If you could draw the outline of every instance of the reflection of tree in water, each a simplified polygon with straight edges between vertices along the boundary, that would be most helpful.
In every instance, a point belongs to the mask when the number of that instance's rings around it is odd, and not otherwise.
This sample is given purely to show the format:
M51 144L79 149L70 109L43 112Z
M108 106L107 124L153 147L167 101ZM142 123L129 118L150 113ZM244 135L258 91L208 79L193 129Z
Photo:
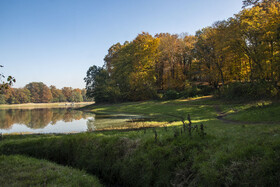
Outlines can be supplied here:
M32 110L24 109L18 109L0 110L0 129L6 129L10 128L13 124L23 124L29 127L34 129L43 128L49 124L53 125L62 120L66 122L70 122L74 120L79 120L83 118L85 119L90 116L92 116L92 114L82 112L77 110L56 108L54 109L47 108L43 109L30 109Z
M86 119L88 117L93 115L94 114L85 113L81 111L75 110L67 110L64 116L63 120L66 122L75 120Z
M92 132L92 131L96 130L95 121L93 117L92 119L88 119L87 122L87 130L88 132Z
M28 124L24 124L27 126L33 129L35 129L42 128L46 126L52 121L52 117L53 113L51 109L33 109L35 110L30 110L31 112L30 114L31 118L30 122Z
M95 118L94 122L95 130L113 129L122 127L126 125L128 120L132 118L134 116L124 115L96 115Z
M68 109L67 109L64 115L63 120L63 121L68 122L72 122L74 120L80 120L82 117L82 113L83 112L74 110Z
M28 112L25 112L21 110L10 110L13 111L14 115L10 115L15 119L12 121L15 121L20 124L29 124L31 121L31 114L30 116L31 111L29 109Z
M90 126L94 126L94 130L105 130L120 129L124 129L135 128L144 127L144 124L140 122L143 121L145 121L146 118L142 117L144 116L125 114L114 114L112 115L109 114L105 115L95 115L94 120L88 120L87 126L88 124L88 129L91 130Z
M5 129L7 129L14 124L13 121L12 117L11 115L7 115L7 112L9 111L5 110L0 110L0 128Z
M58 122L56 121L60 121L61 120L61 116L64 116L66 110L61 109L57 108L53 109L52 108L53 115L52 119L51 124L54 125Z

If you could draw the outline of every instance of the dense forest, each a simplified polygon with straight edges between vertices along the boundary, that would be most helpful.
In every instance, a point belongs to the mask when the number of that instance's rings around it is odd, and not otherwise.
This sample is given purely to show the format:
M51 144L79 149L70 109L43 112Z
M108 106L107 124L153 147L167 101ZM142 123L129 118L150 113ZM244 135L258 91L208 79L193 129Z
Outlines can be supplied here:
M244 6L241 12L225 20L216 22L211 26L198 30L195 35L181 34L160 33L153 36L146 32L141 33L132 41L127 41L122 44L118 43L113 45L109 48L108 53L104 59L104 66L100 67L94 66L90 67L85 78L87 93L88 97L94 97L96 102L110 102L133 101L152 99L159 98L163 94L164 97L177 97L181 96L186 97L199 94L208 94L214 91L217 95L224 96L235 96L241 93L241 95L246 93L248 97L254 97L258 99L263 96L270 97L279 97L280 74L280 2L276 0L265 0L261 1L244 1Z
M77 88L78 89L74 89L70 87L64 87L61 89L59 89L54 86L53 85L49 87L43 83L41 82L33 82L28 84L23 88L15 88L3 89L1 90L2 94L0 96L0 104L9 104L32 103L40 103L63 102L77 102L90 101L86 95L86 90Z

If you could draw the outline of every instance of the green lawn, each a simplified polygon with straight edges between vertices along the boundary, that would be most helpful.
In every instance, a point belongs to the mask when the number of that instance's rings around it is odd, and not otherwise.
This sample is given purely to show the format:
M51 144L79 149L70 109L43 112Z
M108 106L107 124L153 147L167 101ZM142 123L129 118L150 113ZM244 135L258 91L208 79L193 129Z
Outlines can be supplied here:
M153 121L139 122L140 123L159 125L155 128L121 132L113 130L107 131L66 135L42 135L5 136L0 143L0 154L23 154L38 158L44 158L65 165L69 165L86 171L99 177L105 184L112 185L117 184L123 186L232 186L279 186L280 170L280 124L277 118L270 117L278 113L279 103L270 101L262 102L266 106L259 106L260 102L242 104L238 103L228 103L208 97L185 100L161 101L154 101L126 103L111 105L96 105L88 106L83 109L101 113L121 113L140 114L151 117ZM255 121L260 123L253 123L251 119L255 119L255 117L244 118L243 123L238 116L248 111L258 114L254 111L262 111L262 117ZM198 125L198 129L193 129L190 134L188 130L184 131L180 117L186 120L189 113L193 122L192 126ZM239 120L238 124L216 119L221 113L229 115L224 117L235 121ZM200 128L200 123L204 123L204 137ZM273 121L266 122L267 119L273 119Z

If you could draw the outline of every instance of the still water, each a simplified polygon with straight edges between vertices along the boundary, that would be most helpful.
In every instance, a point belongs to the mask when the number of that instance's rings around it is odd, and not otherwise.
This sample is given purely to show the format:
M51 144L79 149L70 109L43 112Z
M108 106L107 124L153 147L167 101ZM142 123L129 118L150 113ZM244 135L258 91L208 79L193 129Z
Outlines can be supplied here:
M88 113L81 111L75 110L71 108L45 108L41 109L0 109L0 133L4 134L31 133L74 133L90 131L117 128L130 128L133 124L133 120L136 119L141 118L140 116L132 115L118 114L120 115L97 115L92 113Z

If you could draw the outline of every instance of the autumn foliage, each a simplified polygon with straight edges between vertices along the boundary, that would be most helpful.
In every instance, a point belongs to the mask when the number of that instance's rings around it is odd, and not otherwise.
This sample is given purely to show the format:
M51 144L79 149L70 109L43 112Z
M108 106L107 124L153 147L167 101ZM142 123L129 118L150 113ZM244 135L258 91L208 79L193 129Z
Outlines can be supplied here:
M54 86L53 85L49 87L43 83L41 82L33 82L28 84L23 88L11 88L4 90L2 90L2 92L0 96L0 104L10 104L31 103L41 103L62 102L78 102L87 101L89 100L86 95L86 90L84 89L74 89L70 87L63 87L62 89L58 89Z
M276 0L265 0L263 1L246 1L245 5L250 7L244 9L233 17L223 21L218 21L211 26L202 29L196 32L195 36L184 34L180 35L165 33L161 33L154 36L144 32L140 34L132 41L127 41L123 44L117 43L110 47L107 54L104 59L105 62L103 67L92 66L88 71L85 79L88 96L95 97L97 102L133 101L157 98L159 93L164 93L169 90L174 90L178 92L182 92L197 87L197 85L207 85L214 89L222 91L229 85L236 82L245 83L267 82L272 88L274 95L279 94L280 70L280 2Z

